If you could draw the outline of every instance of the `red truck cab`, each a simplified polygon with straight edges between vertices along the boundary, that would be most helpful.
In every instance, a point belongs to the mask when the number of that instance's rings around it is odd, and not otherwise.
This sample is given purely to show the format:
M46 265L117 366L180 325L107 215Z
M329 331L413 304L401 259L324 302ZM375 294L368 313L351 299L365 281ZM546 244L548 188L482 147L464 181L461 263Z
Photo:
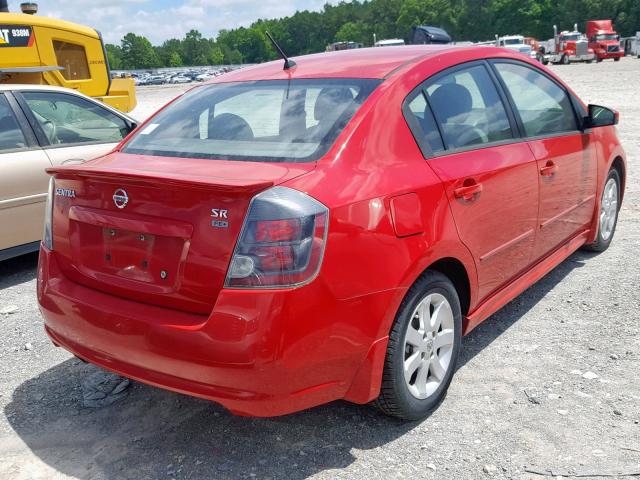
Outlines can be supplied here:
M620 37L613 28L611 20L592 20L587 22L587 34L590 48L595 52L597 62L600 62L604 59L612 58L617 62L624 54L620 47Z

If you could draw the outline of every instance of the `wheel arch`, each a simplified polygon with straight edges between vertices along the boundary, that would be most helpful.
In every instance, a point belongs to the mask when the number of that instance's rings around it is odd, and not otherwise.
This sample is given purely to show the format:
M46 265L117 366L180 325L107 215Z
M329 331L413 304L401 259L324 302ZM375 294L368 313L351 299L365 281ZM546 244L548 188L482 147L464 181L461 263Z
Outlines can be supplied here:
M446 276L453 284L459 297L462 315L466 316L469 311L471 299L471 286L468 272L463 263L459 260L453 257L445 257L434 262L425 269L423 273L430 271L436 271Z
M412 282L403 291L402 297L398 299L396 308L389 323L385 323L381 338L373 342L362 364L354 376L350 387L343 398L354 403L366 403L378 397L382 381L382 376L390 332L393 326L399 307L403 302L412 286L428 271L436 271L446 276L452 283L460 299L462 318L462 332L466 332L466 317L472 301L472 290L475 286L463 261L458 258L449 255L433 260L414 277Z
M618 155L614 159L611 164L610 170L612 168L617 170L620 176L621 183L620 190L620 205L623 199L625 190L626 182L626 166L622 156Z

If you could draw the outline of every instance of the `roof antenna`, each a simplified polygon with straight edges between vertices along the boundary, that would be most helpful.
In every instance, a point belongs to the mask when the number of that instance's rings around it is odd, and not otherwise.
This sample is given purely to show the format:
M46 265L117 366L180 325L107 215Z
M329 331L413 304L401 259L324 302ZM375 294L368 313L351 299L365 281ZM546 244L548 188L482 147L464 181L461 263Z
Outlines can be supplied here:
M295 66L296 66L296 62L295 62L287 57L287 56L282 49L268 31L265 31L265 33L273 45L285 62L284 65L284 70L287 70Z

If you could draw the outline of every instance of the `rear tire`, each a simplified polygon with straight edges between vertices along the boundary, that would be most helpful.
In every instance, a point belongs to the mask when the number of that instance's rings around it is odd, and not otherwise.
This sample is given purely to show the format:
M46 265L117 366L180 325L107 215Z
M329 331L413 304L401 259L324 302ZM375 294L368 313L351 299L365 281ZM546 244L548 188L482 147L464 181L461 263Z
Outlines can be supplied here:
M462 327L462 319L459 297L451 281L444 275L438 272L426 271L409 290L399 309L390 332L380 394L372 404L386 414L407 420L417 420L426 417L444 398L454 373L461 345Z
M614 60L616 62L620 61L620 57L615 57Z
M584 250L595 252L603 252L608 248L612 241L617 224L618 214L620 206L621 181L619 172L612 168L608 174L600 201L599 207L598 232L595 243L583 246Z

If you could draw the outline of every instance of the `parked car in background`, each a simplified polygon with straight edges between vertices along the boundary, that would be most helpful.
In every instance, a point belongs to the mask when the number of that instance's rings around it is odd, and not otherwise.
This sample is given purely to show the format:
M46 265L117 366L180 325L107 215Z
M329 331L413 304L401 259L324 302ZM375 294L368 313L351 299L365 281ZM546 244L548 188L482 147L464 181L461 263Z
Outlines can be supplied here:
M0 260L38 250L42 234L42 227L49 175L44 171L48 167L80 163L107 153L136 126L135 120L104 103L92 99L73 90L49 86L0 84L0 226Z
M190 83L193 81L192 78L182 74L178 74L171 77L168 81L168 83L175 84L181 84Z
M374 47L382 47L397 46L401 46L405 45L405 41L402 39L386 39L375 42Z
M412 27L410 43L413 44L445 44L452 43L452 38L444 29L431 26L421 25L423 26L416 26Z
M167 83L168 78L164 75L156 74L158 75L152 75L146 78L145 83L145 85L161 85Z
M619 61L624 55L624 51L620 47L620 37L614 29L611 20L592 20L587 22L587 34L589 46L594 52L596 56L597 62L601 62L602 60L611 58L615 61Z
M326 47L325 51L329 52L330 51L338 51L351 49L362 48L365 46L361 43L352 41L342 41L340 42L335 42L330 44Z
M219 402L234 413L263 416L281 415L339 399L374 404L386 413L406 419L424 418L443 399L456 368L462 337L581 247L603 252L613 239L626 179L625 154L616 133L617 113L604 107L584 104L556 74L519 53L495 47L410 46L392 49L357 49L298 57L290 70L280 60L233 72L191 89L152 117L112 153L81 165L62 165L49 170L52 176L38 275L38 300L51 340L89 362L149 384Z

